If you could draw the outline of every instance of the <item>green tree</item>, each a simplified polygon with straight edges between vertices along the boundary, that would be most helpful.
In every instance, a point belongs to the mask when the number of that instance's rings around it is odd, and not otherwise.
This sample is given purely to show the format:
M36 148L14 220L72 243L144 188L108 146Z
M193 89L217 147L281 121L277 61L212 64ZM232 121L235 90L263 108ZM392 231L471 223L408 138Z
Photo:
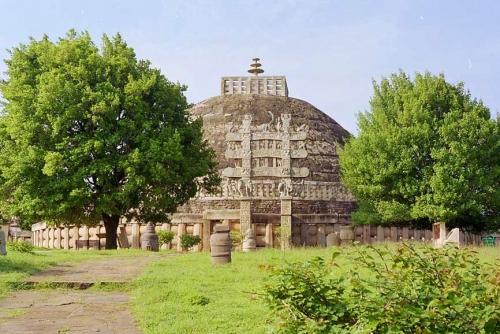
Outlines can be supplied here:
M358 136L350 138L339 154L343 182L360 201L359 210L352 216L361 223L375 222L393 224L428 225L432 222L445 221L449 227L459 227L470 230L481 231L497 228L500 209L500 138L498 122L491 118L489 110L482 102L472 98L462 83L454 85L445 81L444 75L434 76L429 73L415 75L413 80L401 71L383 79L380 84L374 83L374 95L370 102L371 110L358 115Z
M202 138L202 119L192 120L186 110L188 105L184 94L185 86L172 83L147 61L137 59L135 53L118 34L112 38L103 35L101 49L94 45L88 32L80 33L70 30L66 37L52 43L46 35L39 42L31 37L28 45L22 44L10 50L10 59L6 60L8 77L0 83L0 90L5 101L0 121L0 210L30 222L42 221L94 225L103 220L106 230L106 249L116 249L116 230L121 216L146 222L166 221L171 213L193 196L200 186L210 191L219 182L213 152Z

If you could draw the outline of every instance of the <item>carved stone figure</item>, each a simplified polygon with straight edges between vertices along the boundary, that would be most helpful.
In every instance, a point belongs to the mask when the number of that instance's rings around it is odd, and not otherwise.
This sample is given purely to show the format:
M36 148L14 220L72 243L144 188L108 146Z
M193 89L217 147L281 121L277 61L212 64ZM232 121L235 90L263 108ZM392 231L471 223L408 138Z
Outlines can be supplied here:
M290 125L291 115L289 114L282 114L281 117L281 119L283 123L282 128L284 133L288 132Z
M280 119L278 118L276 122L276 128L277 132L281 132L282 128L282 125Z
M231 190L231 180L228 178L226 178L224 186L224 189L226 193L226 196L230 196Z
M246 114L243 119L242 124L242 132L250 132L251 123L252 119L252 115Z
M245 195L244 193L244 189L245 185L243 180L241 179L240 178L237 182L237 189L238 193L240 196L244 196Z
M310 129L309 128L307 124L303 124L297 128L297 132L306 132Z
M291 196L293 189L292 181L290 179L286 179L285 181L286 187L287 196Z
M231 183L231 194L229 195L233 196L236 195L237 191L237 185L235 180L232 180Z
M271 121L268 123L267 123L257 126L257 130L260 131L265 132L269 132L271 128L271 126L274 121L274 115L271 111L267 111L271 116Z
M278 185L278 190L280 194L280 196L290 196L292 193L293 187L290 179L283 179Z
M253 184L251 180L248 180L246 184L246 190L247 196L252 196L253 192Z
M304 190L305 186L305 181L303 178L301 181L295 182L293 184L293 191L292 195L296 197L303 197Z
M284 181L282 181L284 180L280 181L278 185L278 189L280 196L286 196L286 186Z

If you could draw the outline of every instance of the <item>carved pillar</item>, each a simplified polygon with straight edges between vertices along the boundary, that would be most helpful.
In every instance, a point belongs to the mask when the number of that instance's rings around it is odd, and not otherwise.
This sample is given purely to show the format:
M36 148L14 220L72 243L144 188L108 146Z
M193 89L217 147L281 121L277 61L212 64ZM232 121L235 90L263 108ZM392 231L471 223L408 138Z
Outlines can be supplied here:
M326 240L325 225L323 224L318 224L317 237L317 245L323 247L327 246L326 245Z
M281 199L281 249L291 249L292 227L292 197L288 196L282 196Z
M137 249L141 248L140 247L140 225L138 222L134 221L130 224L132 224L132 248Z
M73 239L73 243L72 248L76 250L77 239L78 240L80 240L79 233L79 228L76 226L74 226L73 229L73 235L74 235ZM43 234L42 236L42 246L43 244Z
M178 226L177 244L177 251L181 252L182 251L181 240L181 236L185 234L186 234L186 224L184 223L179 223ZM181 220L182 222L182 217Z
M63 249L68 250L70 248L69 243L70 236L69 235L69 229L68 227L64 227L64 230L62 232L62 236L63 244L61 245Z
M197 235L201 237L203 243L203 231L202 224L200 223L195 223L194 226L193 231L193 235ZM199 252L201 250L206 246L202 243L193 247L193 251L195 252Z
M202 251L210 252L210 244L211 228L211 224L210 220L203 219L202 234Z
M240 202L240 232L244 233L247 229L251 228L251 201L248 199L242 199Z
M266 224L265 235L265 241L266 247L274 247L273 238L273 225L272 223L268 223Z

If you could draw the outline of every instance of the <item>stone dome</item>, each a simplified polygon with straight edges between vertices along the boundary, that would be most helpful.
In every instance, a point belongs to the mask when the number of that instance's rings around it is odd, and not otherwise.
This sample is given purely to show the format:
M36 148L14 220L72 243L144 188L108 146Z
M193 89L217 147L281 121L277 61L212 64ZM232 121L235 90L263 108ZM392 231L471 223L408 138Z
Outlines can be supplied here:
M339 182L339 171L337 151L337 145L343 146L344 140L349 137L349 132L327 115L309 103L298 99L283 96L265 95L233 94L235 95L223 95L207 99L197 104L190 109L190 114L195 117L203 117L204 136L215 151L221 172L227 168L235 167L235 162L228 153L228 143L226 139L227 133L238 133L241 129L245 115L251 115L252 119L250 129L252 133L265 130L271 133L278 131L277 127L283 114L290 114L290 127L292 131L300 131L306 135L302 148L306 150L305 158L291 158L291 168L307 168L310 173L302 178L306 181ZM292 141L292 150L296 147Z

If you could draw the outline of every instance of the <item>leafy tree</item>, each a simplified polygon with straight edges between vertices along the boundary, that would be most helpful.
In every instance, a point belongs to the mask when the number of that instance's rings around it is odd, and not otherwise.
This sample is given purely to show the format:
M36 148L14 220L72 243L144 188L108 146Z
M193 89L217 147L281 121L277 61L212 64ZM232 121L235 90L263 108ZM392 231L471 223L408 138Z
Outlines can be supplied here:
M374 95L370 102L371 110L358 115L359 136L351 138L339 154L343 182L359 200L361 204L354 216L360 223L377 223L428 225L432 222L445 221L448 226L480 231L498 228L497 220L500 212L500 144L499 123L491 119L489 110L482 102L472 98L462 83L453 85L445 81L444 75L434 76L429 73L417 74L413 80L402 71L382 79L379 85L374 81Z
M112 38L103 35L101 49L94 45L89 34L70 30L66 37L52 43L46 35L39 42L31 37L28 45L22 44L10 50L10 59L6 60L8 78L0 83L0 91L6 101L0 120L0 209L29 222L46 221L56 223L84 223L93 226L102 220L106 229L106 249L116 249L116 230L121 216L142 221L160 222L168 220L168 216L195 194L199 186L210 190L219 182L213 152L202 138L202 121L190 119L184 92L186 87L169 81L147 61L137 59L135 53L118 34Z

